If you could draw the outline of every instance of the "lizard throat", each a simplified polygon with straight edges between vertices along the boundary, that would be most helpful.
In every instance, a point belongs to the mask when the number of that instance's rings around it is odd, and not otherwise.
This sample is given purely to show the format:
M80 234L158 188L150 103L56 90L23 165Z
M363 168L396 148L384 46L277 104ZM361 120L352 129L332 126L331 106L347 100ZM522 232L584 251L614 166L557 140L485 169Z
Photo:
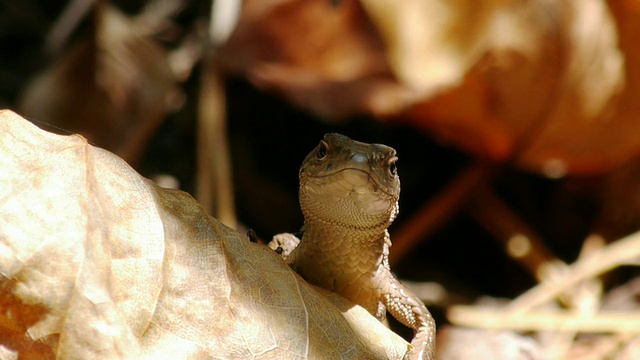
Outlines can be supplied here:
M376 224L351 224L334 219L328 219L312 214L305 214L305 227L324 228L330 229L331 228L339 228L344 230L344 231L360 233L364 232L369 233L383 233L391 223L393 219L391 218L387 221Z

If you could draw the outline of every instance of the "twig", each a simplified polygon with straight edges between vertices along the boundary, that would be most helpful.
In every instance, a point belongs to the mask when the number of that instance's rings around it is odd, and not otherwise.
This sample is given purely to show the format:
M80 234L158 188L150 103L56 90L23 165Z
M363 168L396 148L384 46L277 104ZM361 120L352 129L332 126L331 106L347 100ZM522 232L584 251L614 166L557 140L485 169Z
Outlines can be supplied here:
M493 168L488 164L479 162L472 165L461 174L433 199L426 204L414 215L400 226L392 235L393 246L390 256L390 262L392 266L396 263L417 246L420 240L428 236L455 213L468 198L478 185L484 182L489 176Z
M454 306L449 309L447 316L449 320L457 325L497 330L509 329L519 331L542 331L546 330L557 331L570 331L603 333L601 332L624 333L631 332L640 334L640 312L601 312L595 315L587 317L567 311L537 311L524 314L513 314L500 309L493 309L471 306Z
M560 262L548 248L536 232L500 199L489 186L482 186L477 190L467 206L466 210L474 219L494 236L504 247L507 254L519 262L532 276L540 281L544 278L544 271L547 265Z
M213 46L218 46L225 42L235 28L239 20L242 8L242 0L213 0L211 8L211 12L209 33Z
M63 11L52 27L45 41L46 50L50 53L57 53L63 46L73 31L87 15L92 8L96 4L98 0L74 0L68 4Z
M237 227L229 145L227 137L225 94L222 77L210 50L204 57L202 67L201 87L199 101L198 126L197 134L198 138L198 148L197 198L204 208L226 225L233 228Z
M560 276L549 279L528 291L511 302L507 308L510 314L524 313L555 298L563 292L579 283L580 282L599 275L618 266L634 263L640 255L640 232L636 232L609 245L587 256L578 260L568 268L566 273Z

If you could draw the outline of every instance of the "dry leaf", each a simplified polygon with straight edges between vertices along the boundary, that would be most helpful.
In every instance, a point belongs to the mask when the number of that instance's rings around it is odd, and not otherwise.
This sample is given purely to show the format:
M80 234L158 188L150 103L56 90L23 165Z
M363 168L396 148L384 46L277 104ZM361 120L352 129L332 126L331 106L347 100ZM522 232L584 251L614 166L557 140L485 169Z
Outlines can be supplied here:
M21 113L30 118L49 123L67 130L83 134L92 143L112 151L130 163L136 163L141 156L146 144L169 112L178 106L182 95L169 63L168 56L162 47L149 36L149 17L142 13L139 18L129 18L113 7L105 5L95 7L95 34L79 41L68 49L53 65L30 83L22 96L19 106Z
M495 14L504 4L504 0L481 1L465 0L455 2L438 0L410 0L399 2L388 0L360 0L363 6L376 25L387 46L388 58L398 79L406 85L432 93L440 88L459 84L468 70L477 62L489 46L491 34L491 22L495 20Z
M439 0L415 1L391 3L363 0L386 41L394 71L405 84L427 90L427 97L408 114L410 121L417 126L430 129L437 135L470 152L497 161L514 160L520 166L555 178L570 173L590 173L603 171L629 159L639 150L635 128L614 113L617 98L625 84L624 56L618 47L618 37L615 19L603 0L590 0L578 3L529 2L513 3L497 0L479 3L471 1L446 2Z
M185 192L160 188L137 174L122 160L107 151L91 146L80 136L61 136L43 132L11 111L0 111L0 219L0 354L28 358L189 358L358 358L400 358L409 345L375 320L363 309L332 297L334 305L287 267L278 255L207 216L199 205Z
M228 72L246 75L250 80L263 89L280 93L296 105L310 109L326 118L339 118L358 113L371 112L382 115L396 113L414 97L414 93L395 81L385 58L384 45L358 2L353 0L333 2L325 0L281 1L248 0L244 2L239 23L226 44L218 53L221 63Z
M592 174L607 171L630 160L640 152L640 133L637 128L638 63L636 26L639 10L632 2L607 2L603 0L587 0L583 2L515 2L496 0L482 2L433 0L336 2L315 0L282 2L247 1L237 29L221 52L229 71L244 74L259 87L281 93L296 105L310 109L324 118L342 117L365 112L414 125L476 156L498 162L511 161L522 168L556 178L569 174Z

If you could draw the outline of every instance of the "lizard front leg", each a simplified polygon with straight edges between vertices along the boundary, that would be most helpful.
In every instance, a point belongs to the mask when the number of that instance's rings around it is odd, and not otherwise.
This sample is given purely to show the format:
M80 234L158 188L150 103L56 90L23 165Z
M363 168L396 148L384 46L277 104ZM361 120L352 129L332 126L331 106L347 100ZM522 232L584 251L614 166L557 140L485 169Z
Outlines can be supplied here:
M293 260L290 255L300 242L300 239L293 234L289 233L282 233L274 236L270 242L269 241L268 247L275 251L279 252L285 262L290 265L292 264Z
M388 311L400 322L414 330L414 337L411 342L412 348L408 354L410 360L435 360L435 350L436 328L435 321L426 307L417 297L394 277L389 270L385 277L388 278L382 294L382 300Z

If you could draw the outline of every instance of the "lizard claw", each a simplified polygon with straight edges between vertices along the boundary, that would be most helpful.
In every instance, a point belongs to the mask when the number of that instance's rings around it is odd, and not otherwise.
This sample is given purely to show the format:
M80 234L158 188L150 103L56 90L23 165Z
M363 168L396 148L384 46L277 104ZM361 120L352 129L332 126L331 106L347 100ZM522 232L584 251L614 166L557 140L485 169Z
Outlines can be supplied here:
M253 229L249 229L247 232L247 236L248 236L250 242L254 243L258 243L262 242L260 238L258 237L256 233Z

